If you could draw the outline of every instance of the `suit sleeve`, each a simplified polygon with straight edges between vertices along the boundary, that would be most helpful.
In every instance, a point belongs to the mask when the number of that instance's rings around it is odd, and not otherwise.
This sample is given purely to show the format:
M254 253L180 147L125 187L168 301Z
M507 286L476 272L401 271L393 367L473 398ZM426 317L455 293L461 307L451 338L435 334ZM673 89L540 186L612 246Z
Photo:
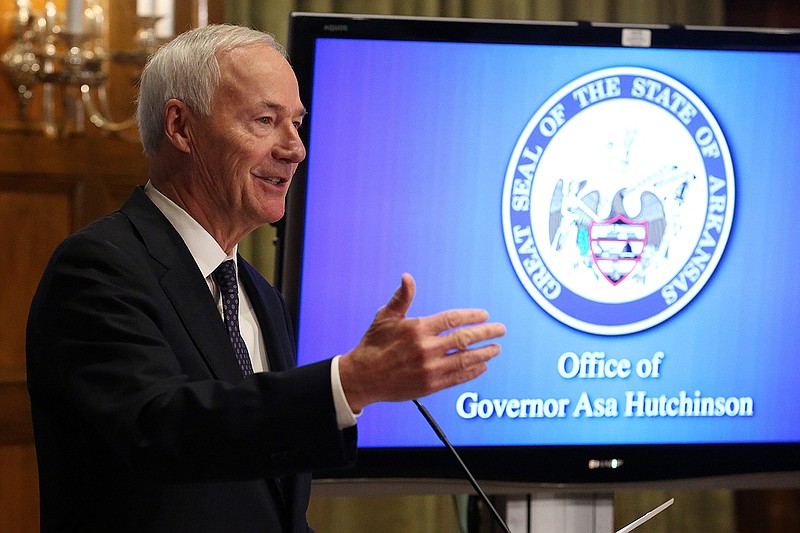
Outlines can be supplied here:
M29 384L34 410L48 407L60 413L60 430L100 454L110 454L148 476L181 481L211 481L285 475L321 468L339 467L354 461L356 430L338 431L331 394L330 361L279 372L256 374L240 381L221 379L205 362L200 351L158 283L163 271L128 246L108 239L80 235L69 240L53 257L32 305L28 333ZM195 295L199 314L216 309L210 295Z

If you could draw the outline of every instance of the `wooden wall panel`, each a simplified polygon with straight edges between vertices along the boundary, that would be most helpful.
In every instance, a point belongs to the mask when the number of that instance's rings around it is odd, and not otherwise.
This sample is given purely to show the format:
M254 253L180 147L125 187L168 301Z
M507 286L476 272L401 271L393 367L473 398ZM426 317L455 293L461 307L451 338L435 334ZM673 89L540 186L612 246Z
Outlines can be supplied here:
M0 309L0 322L3 326L0 330L0 368L24 365L24 339L26 315L40 276L55 246L70 233L73 226L73 208L76 187L66 184L59 190L45 190L54 188L51 184L28 180L0 180L0 249L12 251L5 265L5 275L0 276L0 294L4 295L4 302Z
M6 275L0 277L0 294L4 295L0 309L0 474L0 531L38 532L38 485L30 408L25 379L25 330L28 310L40 277L53 250L76 226L78 209L84 189L80 180L43 176L7 175L0 174L0 249L10 252L6 256Z
M36 460L33 445L1 445L0 450L0 517L0 531L7 533L31 533L39 531L38 497L38 486L36 476Z
M26 387L24 367L6 367L0 369L0 449L8 445L31 444L33 437L29 400ZM0 458L0 493L5 479L5 472L9 469L13 470L13 465L6 465ZM7 503L0 497L0 524L2 524L3 508Z

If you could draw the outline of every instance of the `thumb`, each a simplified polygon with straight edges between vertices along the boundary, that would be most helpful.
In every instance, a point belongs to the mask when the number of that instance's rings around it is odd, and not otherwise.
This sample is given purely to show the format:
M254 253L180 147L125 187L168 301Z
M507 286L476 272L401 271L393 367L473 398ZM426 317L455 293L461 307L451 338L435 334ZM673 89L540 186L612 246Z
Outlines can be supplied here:
M409 274L405 273L402 277L401 284L385 307L384 310L389 314L404 317L409 309L414 297L416 288L414 278Z

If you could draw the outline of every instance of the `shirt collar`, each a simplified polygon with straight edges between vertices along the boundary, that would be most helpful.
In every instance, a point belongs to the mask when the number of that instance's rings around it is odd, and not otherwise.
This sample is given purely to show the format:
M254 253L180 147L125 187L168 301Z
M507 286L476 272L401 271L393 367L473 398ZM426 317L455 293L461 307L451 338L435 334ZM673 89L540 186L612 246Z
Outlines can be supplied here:
M234 247L229 257L212 236L193 218L188 213L158 190L148 181L143 191L169 221L182 238L204 277L208 277L225 259L233 259L237 256L238 244Z

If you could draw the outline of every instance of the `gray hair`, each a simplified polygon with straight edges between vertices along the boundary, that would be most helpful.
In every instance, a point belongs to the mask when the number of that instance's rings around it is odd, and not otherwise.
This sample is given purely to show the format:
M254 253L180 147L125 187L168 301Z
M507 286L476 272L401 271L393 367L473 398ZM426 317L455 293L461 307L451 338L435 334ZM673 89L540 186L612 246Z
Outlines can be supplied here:
M165 103L172 98L182 100L195 112L206 116L210 114L212 101L220 82L221 76L217 55L244 46L260 43L266 43L286 56L285 50L272 35L245 27L221 24L208 26L187 31L163 46L150 57L142 73L136 114L145 154L150 158L156 154L164 132L162 113Z

